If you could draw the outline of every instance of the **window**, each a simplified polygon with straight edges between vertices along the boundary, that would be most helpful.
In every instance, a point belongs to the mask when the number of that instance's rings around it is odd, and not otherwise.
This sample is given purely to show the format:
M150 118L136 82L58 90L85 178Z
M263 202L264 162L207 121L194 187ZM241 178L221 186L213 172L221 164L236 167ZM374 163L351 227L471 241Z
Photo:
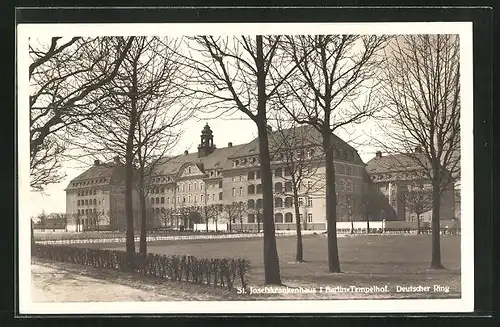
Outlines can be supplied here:
M282 169L280 168L276 168L274 172L276 178L277 177L282 177Z
M215 201L215 194L212 194L212 201Z
M292 182L288 181L285 184L285 192L292 192Z
M180 203L180 197L177 197L177 203Z
M312 198L308 198L308 207L312 207L313 205L313 199Z
M223 182L221 181L219 181L218 187L221 188L223 188Z
M290 176L291 174L291 173L290 169L286 167L284 171L284 175L286 176Z
M156 203L154 202L154 198L151 198L151 204L152 204Z
M312 188L312 183L313 182L309 181L307 183L307 189L309 192Z
M171 202L170 201L170 197L167 197L167 203L170 204Z
M277 208L281 208L283 205L283 200L281 198L277 197L276 199L275 197L275 207Z
M308 222L312 222L313 221L312 217L312 213L308 213L307 216L307 220Z
M256 209L261 209L262 207L262 201L263 203L262 199L257 199L256 202L256 206L255 204Z
M191 167L188 167L188 174L191 174Z
M260 177L260 171L259 170L255 172L256 179L259 179Z
M283 191L282 188L282 183L278 182L279 183L275 183L275 192L277 193L281 193Z
M298 200L298 204L299 206L303 206L304 204L304 200L301 196Z
M93 191L93 195L96 195L97 193L95 188Z
M285 207L287 208L292 207L293 203L293 198L291 197L286 197L285 200Z
M219 200L223 200L223 192L219 192Z
M160 198L160 203L163 204L165 203L165 198L163 197Z
M240 175L239 178L240 181L243 181L243 175Z
M234 161L233 162L233 167L237 167L238 165L238 161L236 160Z
M77 210L77 215L80 215L80 209Z
M249 185L248 188L248 192L246 193L251 194L255 194L255 186L253 185Z
M339 188L340 192L345 192L345 181L344 179L340 179L340 186Z
M243 187L240 187L239 190L239 195L242 196L243 196Z
M235 197L236 195L236 189L234 188L232 188L232 196Z
M235 176L232 176L231 179L232 182L235 182Z
M254 223L255 221L255 215L253 214L248 214L248 223Z
M158 197L156 197L155 203L158 204L160 203L160 198Z
M252 180L255 179L255 173L253 172L248 172L248 176L247 178L248 180Z
M186 198L184 195L182 202L185 203L186 203Z
M283 223L283 214L281 213L276 213L275 216L275 223Z
M253 199L249 199L251 200L248 200L247 204L247 208L250 209L254 209L255 207L255 201Z
M164 193L165 191L164 187L163 186L160 190L161 193Z
M192 199L191 195L188 195L188 202L191 203L191 199Z
M188 191L191 191L191 183L188 183Z
M262 192L262 184L258 184L256 188L256 192L257 194L261 194Z
M346 191L348 192L352 192L353 190L353 182L351 180L347 180L346 185Z
M346 169L344 165L338 165L336 168L337 172L340 174L345 175L346 173Z
M80 206L80 200L77 200L77 206Z
M194 189L196 192L197 188L197 182L194 182Z
M197 203L198 201L198 197L195 193L194 198L194 203Z
M303 220L303 215L301 212L299 215L299 222L302 222Z
M292 223L293 221L293 217L292 213L289 212L285 214L285 223Z
M185 185L183 182L182 187L182 192L185 192Z
M203 195L200 195L200 201L203 202Z
M88 199L85 199L85 205L88 205Z
M203 190L203 185L205 184L201 183L200 184L200 190Z
M80 192L77 192L77 196L80 196Z
M352 166L349 166L349 164L346 168L346 175L350 175L348 176L352 175Z
M97 204L97 200L95 199L93 199L93 205L96 205Z

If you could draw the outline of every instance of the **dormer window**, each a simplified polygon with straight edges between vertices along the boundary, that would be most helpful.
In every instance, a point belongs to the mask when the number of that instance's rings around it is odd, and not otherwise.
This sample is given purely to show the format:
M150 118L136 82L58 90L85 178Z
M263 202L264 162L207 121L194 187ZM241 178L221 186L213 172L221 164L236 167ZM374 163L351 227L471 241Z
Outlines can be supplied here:
M252 157L252 164L255 164L257 160L255 157Z
M237 161L239 160L234 160L233 163L233 167L237 167L239 162Z
M188 174L191 174L191 167L188 167Z

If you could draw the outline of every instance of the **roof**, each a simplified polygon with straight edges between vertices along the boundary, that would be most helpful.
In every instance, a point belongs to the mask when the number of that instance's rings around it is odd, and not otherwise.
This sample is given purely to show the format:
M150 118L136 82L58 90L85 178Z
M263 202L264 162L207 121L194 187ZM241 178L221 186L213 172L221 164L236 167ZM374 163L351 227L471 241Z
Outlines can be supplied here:
M306 137L309 145L322 146L322 136L320 132L312 126L307 125L303 125L298 127L288 129L278 132L279 131L274 131L269 134L269 147L271 154L275 149L277 150L283 138L292 139L291 144L303 144L304 137ZM230 157L232 158L242 157L259 154L259 138L256 138L248 143ZM354 162L363 163L362 160L356 150L346 142L332 133L332 139L335 149L341 149L345 151L351 151L354 155ZM292 140L296 139L296 141Z
M379 158L375 157L368 162L366 166L366 170L368 174L381 173L393 172L400 171L411 171L418 170L422 168L421 163L416 160L415 154L396 154L390 155L383 156ZM421 155L423 160L425 158Z
M203 171L215 169L225 169L232 166L232 162L228 160L231 155L246 145L246 144L227 147L217 148L210 154L204 157L198 157L198 152L185 154L173 157L164 158L160 160L155 168L156 175L168 175L177 174L181 168L186 163L192 163L198 166Z
M106 185L110 182L116 181L120 181L121 177L124 172L124 164L120 163L113 162L109 163L105 163L95 164L79 175L75 178L70 181L67 188L75 188L71 185L76 182L86 181L93 180L97 180L106 179ZM105 184L101 182L100 184Z

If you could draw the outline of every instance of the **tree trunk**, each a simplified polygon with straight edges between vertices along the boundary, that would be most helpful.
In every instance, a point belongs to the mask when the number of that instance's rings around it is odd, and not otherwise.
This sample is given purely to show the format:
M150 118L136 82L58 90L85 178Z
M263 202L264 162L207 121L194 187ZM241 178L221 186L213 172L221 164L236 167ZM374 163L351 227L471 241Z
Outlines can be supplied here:
M142 177L141 175L140 180L139 191L141 215L141 222L140 237L139 252L140 254L145 256L147 253L147 218L146 199L146 195L143 186L144 186L144 182Z
M351 231L351 232L349 233L354 234L354 227L353 220L353 216L351 213L350 215Z
M257 222L258 232L259 234L261 229L260 226L260 215L261 214L257 213L257 218L256 216Z
M125 165L126 174L125 179L125 204L126 226L126 253L128 269L129 271L133 271L134 267L135 250L134 231L133 193L134 181L134 167L133 163L134 155L134 133L136 128L137 118L137 102L136 98L137 82L137 75L136 66L134 66L131 95L131 110L130 123L127 137Z
M368 212L366 215L367 229L367 234L371 233L370 232L370 220Z
M35 252L36 243L35 240L34 231L33 220L31 220L31 251L32 256Z
M441 262L440 241L440 207L441 201L439 180L436 177L433 182L433 186L432 195L433 199L432 206L432 253L431 268L436 269L445 269Z
M328 250L328 260L329 272L336 273L341 272L339 260L336 229L336 205L337 207L335 184L335 173L333 148L330 130L326 130L322 132L323 142L323 149L325 154L326 186L326 208L327 228Z
M417 235L420 235L421 233L421 227L420 218L420 214L417 214Z
M233 217L229 216L229 232L232 232L232 218Z
M296 238L297 236L296 243L296 261L299 262L303 262L303 247L301 231L301 225L299 207L298 198L298 194L295 186L294 189L293 195L294 199L294 205L296 220ZM292 184L295 185L295 182Z

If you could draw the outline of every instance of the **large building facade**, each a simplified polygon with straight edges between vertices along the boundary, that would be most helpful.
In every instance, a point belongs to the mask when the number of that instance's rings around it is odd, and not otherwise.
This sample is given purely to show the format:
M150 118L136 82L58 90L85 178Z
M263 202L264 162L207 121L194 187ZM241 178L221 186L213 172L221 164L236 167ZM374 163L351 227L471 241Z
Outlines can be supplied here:
M149 228L191 229L197 224L223 225L228 226L230 221L233 230L260 230L262 222L262 179L260 169L259 138L238 146L228 142L226 147L216 148L213 132L207 123L201 133L198 151L161 159L153 168L149 178L146 202ZM298 218L305 230L326 230L325 161L321 145L321 135L314 128L302 126L284 131L268 131L273 191L274 219L277 230L294 229ZM382 157L380 153L366 165L361 159L356 150L338 137L332 135L337 195L337 221L390 220L412 220L412 216L400 201L401 195L414 182L421 179L418 171L408 173L412 168L408 165L402 170L393 165L394 160L390 156ZM96 214L101 217L98 221L99 229L125 230L124 165L116 159L111 163L97 163L71 182L66 190L67 196L67 212L76 220L75 227L96 229ZM297 182L299 213L297 218L294 207L292 178L295 174L284 152L296 150L279 147L283 138L292 139L298 135L305 136L306 141L297 139L291 142L297 145L297 156L304 159L298 163L302 171L300 183ZM451 192L444 192L442 207L442 219L450 219L449 214L453 215L453 198L449 198ZM140 225L138 193L134 192L134 213L135 227ZM237 212L230 217L226 206L239 204ZM366 196L371 196L373 204L367 213ZM423 221L430 221L429 213L425 213Z
M68 221L67 225L69 231L102 230L125 230L124 210L125 206L125 167L116 156L113 162L104 163L96 160L94 165L71 181L65 190L66 192L66 212L68 216ZM134 202L137 206L137 192L134 192Z
M167 158L154 169L153 186L150 191L148 202L155 216L161 217L154 220L164 225L192 227L179 213L184 209L200 210L203 217L203 207L214 205L223 206L238 202L243 208L233 222L236 229L257 230L262 222L262 180L260 174L260 162L258 137L247 144L237 145L229 144L223 148L216 148L213 133L207 123L201 134L200 144L196 153L188 153L172 158ZM305 130L299 134L308 136L310 140L309 144L304 144L303 151L308 160L300 161L307 164L306 171L299 185L299 218L305 229L326 230L325 213L326 209L325 194L325 167L322 152L318 147L319 134L314 128L298 127ZM339 221L348 221L352 215L356 215L355 211L349 208L347 202L353 204L360 197L363 189L364 164L355 149L337 137L334 137L335 153L336 181L339 205L338 210ZM271 151L275 218L276 229L294 229L297 218L293 206L291 171L283 153L274 145L278 143L282 133L269 131L269 147ZM227 223L229 218L227 213L222 210L215 220L221 223Z
M425 190L430 194L432 187L430 181L427 177L426 173L422 168L415 160L415 156L422 156L421 149L417 147L412 155L399 154L383 156L381 151L377 152L375 157L367 163L366 169L377 192L385 196L393 209L396 216L396 220L415 222L417 217L415 212L408 211L408 205L405 201L405 194L416 187ZM453 220L455 217L454 183L450 182L448 187L444 189L441 195L440 220ZM420 218L423 223L430 223L432 219L432 211L428 203L429 210L424 211ZM422 158L421 162L425 162Z

